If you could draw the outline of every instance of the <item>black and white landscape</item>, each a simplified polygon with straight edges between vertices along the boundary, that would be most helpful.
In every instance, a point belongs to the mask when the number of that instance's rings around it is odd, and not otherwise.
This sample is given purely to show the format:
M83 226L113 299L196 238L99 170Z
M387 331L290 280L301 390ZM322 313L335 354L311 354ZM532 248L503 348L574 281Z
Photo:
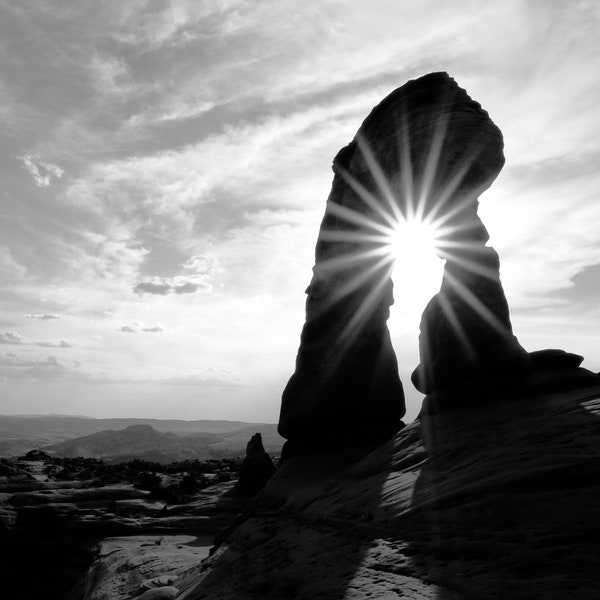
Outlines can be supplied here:
M492 2L297 0L137 0L121 3L0 0L0 555L1 595L16 599L101 600L367 600L597 599L598 595L600 424L600 248L598 244L600 128L600 4L586 0Z

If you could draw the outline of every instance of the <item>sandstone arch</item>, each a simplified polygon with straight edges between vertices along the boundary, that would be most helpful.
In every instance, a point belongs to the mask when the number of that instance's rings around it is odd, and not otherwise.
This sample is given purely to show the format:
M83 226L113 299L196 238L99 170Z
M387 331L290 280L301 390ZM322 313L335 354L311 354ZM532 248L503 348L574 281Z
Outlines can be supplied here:
M307 290L306 315L295 371L283 393L279 430L291 443L327 446L331 444L376 443L389 438L400 428L405 411L404 396L386 322L393 299L389 262L383 259L376 236L387 216L415 209L444 220L445 265L441 291L430 301L423 315L420 340L421 363L412 376L417 388L427 393L443 388L451 380L483 377L500 369L526 370L529 358L512 333L507 303L499 278L499 261L494 249L485 246L489 236L477 214L478 196L491 185L504 164L502 133L481 107L445 73L433 73L409 82L391 93L366 118L352 142L338 153L333 162L334 178L317 244L313 278ZM411 293L398 287L396 294Z

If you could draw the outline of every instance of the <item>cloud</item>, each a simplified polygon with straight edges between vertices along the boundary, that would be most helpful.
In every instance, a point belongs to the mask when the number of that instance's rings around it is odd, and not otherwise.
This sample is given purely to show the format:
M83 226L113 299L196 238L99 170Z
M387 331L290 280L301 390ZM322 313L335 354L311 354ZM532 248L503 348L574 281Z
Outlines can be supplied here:
M161 325L157 324L153 326L148 326L135 322L132 324L123 326L118 330L125 333L136 333L140 332L147 333L156 333L163 332L166 330Z
M13 353L0 353L0 376L6 380L33 381L57 380L61 379L80 380L94 379L89 373L79 370L76 363L72 363L73 366L63 363L56 356L49 356L45 359L38 358L26 359L20 357Z
M217 262L215 258L201 255L196 255L190 257L186 262L181 265L184 269L193 271L198 274L207 275L212 275L216 269Z
M147 294L165 296L172 293L177 295L192 294L199 292L209 293L212 289L211 285L197 277L176 276L172 278L164 278L154 277L152 280L138 283L133 289L134 293L141 295Z
M156 50L160 47L186 45L197 37L205 37L204 28L211 25L211 19L218 24L221 16L237 6L244 3L240 0L214 0L208 4L190 0L179 0L160 7L144 0L136 0L126 3L120 4L112 16L115 27L112 34L116 40L122 44L129 44L138 48L145 48Z
M26 313L25 318L29 319L48 320L57 320L61 318L59 315L51 314L27 314Z
M153 327L148 327L142 328L142 331L145 332L152 333L156 333L165 331L166 330L162 327L163 326L157 325Z
M72 348L76 346L76 345L65 340L62 340L58 342L45 341L39 342L35 345L42 347L57 348Z
M0 344L9 344L18 345L22 343L22 339L21 335L15 332L6 332L4 333L0 333Z
M54 164L44 162L36 155L25 155L17 157L17 158L22 161L25 168L33 178L38 187L46 187L50 185L53 180L61 178L64 173L63 169Z
M165 281L159 280L158 278L154 280L139 283L133 288L134 293L136 293L140 295L144 294L161 295L166 295L172 292L173 288L172 284Z
M191 294L195 293L199 291L203 291L207 292L210 291L211 287L210 285L203 282L196 283L190 282L187 282L179 284L173 285L173 290L177 295L186 294Z
M130 80L128 67L124 60L116 57L96 53L91 58L89 65L89 71L93 81L93 84L98 93L105 95L126 96L132 92L133 88Z
M3 333L0 333L0 344L25 345L32 345L34 342L29 342L23 339L21 335L15 332L7 332ZM65 340L62 340L58 342L46 341L37 342L34 344L41 347L56 348L74 348L76 345Z

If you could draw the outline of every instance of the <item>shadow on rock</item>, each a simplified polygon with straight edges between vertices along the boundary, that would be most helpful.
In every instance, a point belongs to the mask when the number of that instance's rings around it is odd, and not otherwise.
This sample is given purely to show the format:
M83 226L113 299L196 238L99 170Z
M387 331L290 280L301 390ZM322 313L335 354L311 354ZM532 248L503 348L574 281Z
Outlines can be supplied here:
M411 540L412 570L438 586L437 600L495 598L589 599L598 597L598 558L600 551L600 417L600 400L586 397L585 389L517 403L505 403L480 411L467 409L436 414L424 410L420 420L421 433L428 456L415 485L407 537Z
M177 585L182 592L177 598L210 599L312 599L329 600L358 597L352 594L353 583L366 552L373 542L373 512L367 508L378 505L391 458L393 441L370 454L370 461L360 460L367 451L363 449L345 452L323 454L287 459L265 489L251 504L241 523L226 537L212 557ZM360 485L362 502L356 504L356 485Z

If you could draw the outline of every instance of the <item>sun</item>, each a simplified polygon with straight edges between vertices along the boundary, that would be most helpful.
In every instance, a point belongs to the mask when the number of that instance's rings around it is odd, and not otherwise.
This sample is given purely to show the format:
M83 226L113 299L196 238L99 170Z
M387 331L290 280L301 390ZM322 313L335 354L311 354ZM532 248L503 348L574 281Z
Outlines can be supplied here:
M390 233L387 241L388 249L395 261L402 261L408 258L412 259L409 263L417 266L421 259L436 251L438 243L438 231L434 226L422 220L416 218L400 219Z
M438 292L441 284L444 262L441 258L441 229L433 223L416 218L399 219L391 229L386 237L385 249L393 262L392 275L394 286L394 304L392 310L393 317L390 323L392 329L404 329L418 326L420 315L428 301Z

